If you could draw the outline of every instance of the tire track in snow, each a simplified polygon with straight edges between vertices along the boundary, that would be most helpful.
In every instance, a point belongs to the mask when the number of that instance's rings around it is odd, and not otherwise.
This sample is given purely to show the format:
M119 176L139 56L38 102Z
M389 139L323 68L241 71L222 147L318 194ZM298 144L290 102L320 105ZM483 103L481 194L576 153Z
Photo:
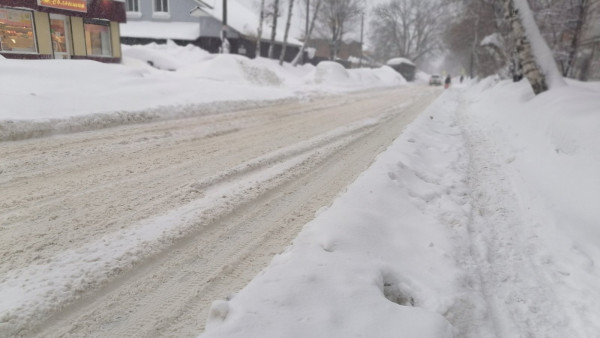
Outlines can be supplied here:
M420 99L410 98L408 102L417 101L408 111L410 117L398 118L399 105L391 100L379 103L380 108L368 119L313 137L308 141L301 141L281 150L276 148L267 155L252 157L245 163L202 180L178 186L178 193L192 201L169 214L155 219L154 225L172 222L184 224L180 227L171 227L164 233L151 226L152 232L139 232L129 229L113 233L115 237L107 236L95 243L97 250L92 247L75 249L64 256L68 264L75 264L77 255L93 253L83 260L92 268L87 271L76 271L65 279L81 278L56 294L45 294L50 297L57 297L50 308L39 308L37 313L30 313L29 323L39 322L46 314L60 307L65 298L63 292L73 292L77 297L84 296L84 300L62 312L67 317L90 302L100 302L97 307L81 316L81 320L57 330L41 331L41 335L94 335L105 330L112 336L125 336L154 335L153 329L170 327L183 335L194 335L202 328L205 317L195 318L186 308L202 313L208 302L217 297L213 292L223 291L222 280L239 280L246 281L295 235L301 225L312 218L315 209L329 202L331 197L315 200L312 211L269 210L269 204L294 196L296 205L314 197L309 193L304 194L301 190L312 182L296 183L299 177L311 175L331 157L336 158L340 152L353 154L350 145L365 142L383 128L388 132L377 137L378 142L390 142L398 133L399 120L404 124L429 103L433 94L419 93ZM169 264L158 267L155 261L167 260L185 246L181 242L197 248L193 254L186 253L183 260L198 260L187 276L180 276L181 271L170 270ZM108 270L100 254L119 241L129 242L133 239L143 245L131 247L123 256L127 258ZM330 181L337 181L336 176L349 178L358 173L350 174L340 163L324 171L329 172L328 181L319 181L320 185L327 187ZM123 296L130 296L132 315L126 311L111 318L110 308L121 307ZM289 227L267 224L256 227L262 216L268 219L296 225ZM156 270L164 271L149 280L132 282L137 274L150 273ZM236 274L247 262L257 260L251 272L242 273L243 279ZM108 275L94 276L94 266L109 271ZM93 296L85 294L88 289L107 284ZM168 280L174 274L194 282ZM155 305L164 306L171 303L173 308L160 312ZM332 190L337 191L348 182L341 179ZM59 317L50 320L48 327L58 328L51 323L63 323ZM132 273L119 273L133 265L138 266ZM172 316L188 318L179 325L177 320L169 320ZM282 186L295 185L292 190L282 191ZM236 219L238 223L227 224L227 219ZM156 254L163 246L171 249ZM196 290L196 297L190 297L190 290ZM185 265L176 262L172 264L185 269ZM365 152L373 157L373 147ZM265 201L263 206L256 208L258 201ZM45 290L57 288L55 283ZM232 248L226 244L234 240ZM18 276L27 276L21 270ZM205 213L197 213L203 207ZM306 114L315 114L307 109ZM279 249L268 249L272 245ZM139 287L146 282L149 286ZM245 217L248 223L243 227ZM238 288L244 285L236 282ZM349 110L348 115L356 114ZM376 143L379 150L382 144Z

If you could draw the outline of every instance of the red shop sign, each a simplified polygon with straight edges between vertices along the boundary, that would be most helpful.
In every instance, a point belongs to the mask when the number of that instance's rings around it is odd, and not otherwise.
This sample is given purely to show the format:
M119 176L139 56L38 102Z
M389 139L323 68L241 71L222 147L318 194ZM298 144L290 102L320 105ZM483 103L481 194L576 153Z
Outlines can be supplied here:
M38 5L42 6L49 7L66 10L82 12L87 12L87 0L38 0Z

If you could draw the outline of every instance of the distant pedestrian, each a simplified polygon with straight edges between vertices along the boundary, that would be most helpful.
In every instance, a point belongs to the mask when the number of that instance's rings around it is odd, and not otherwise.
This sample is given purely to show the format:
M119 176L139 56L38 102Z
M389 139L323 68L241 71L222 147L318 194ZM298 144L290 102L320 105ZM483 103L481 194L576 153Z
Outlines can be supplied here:
M460 77L460 82L462 85L464 78L464 77L462 74Z
M445 89L448 89L450 87L451 81L451 76L448 74L445 80Z

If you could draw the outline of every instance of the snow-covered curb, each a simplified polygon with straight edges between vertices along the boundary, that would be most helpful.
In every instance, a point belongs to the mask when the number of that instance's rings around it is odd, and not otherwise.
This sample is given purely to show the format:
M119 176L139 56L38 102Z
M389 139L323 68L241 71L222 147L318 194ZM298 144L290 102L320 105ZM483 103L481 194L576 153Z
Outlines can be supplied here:
M467 202L465 177L467 162L463 149L460 127L455 124L456 93L448 92L440 98L382 154L368 171L361 175L329 209L321 211L317 218L307 225L289 249L275 258L269 267L240 292L227 301L217 301L213 304L204 337L347 337L351 336L396 337L400 331L403 337L452 337L453 329L447 319L455 301L451 295L457 295L459 271L455 266L453 237L458 235L453 229L465 226L470 210Z

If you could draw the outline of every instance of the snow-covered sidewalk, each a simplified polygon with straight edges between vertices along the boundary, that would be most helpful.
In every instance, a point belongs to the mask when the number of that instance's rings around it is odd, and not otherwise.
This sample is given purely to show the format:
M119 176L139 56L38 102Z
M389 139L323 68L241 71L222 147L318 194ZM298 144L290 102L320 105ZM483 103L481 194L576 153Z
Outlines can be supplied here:
M534 98L527 85L488 79L470 88L449 90L433 105L330 207L309 223L287 251L277 256L270 265L243 290L229 299L213 303L205 337L332 337L336 336L397 337L401 331L403 337L596 337L600 332L600 213L596 205L600 199L600 102L596 84L575 84Z

